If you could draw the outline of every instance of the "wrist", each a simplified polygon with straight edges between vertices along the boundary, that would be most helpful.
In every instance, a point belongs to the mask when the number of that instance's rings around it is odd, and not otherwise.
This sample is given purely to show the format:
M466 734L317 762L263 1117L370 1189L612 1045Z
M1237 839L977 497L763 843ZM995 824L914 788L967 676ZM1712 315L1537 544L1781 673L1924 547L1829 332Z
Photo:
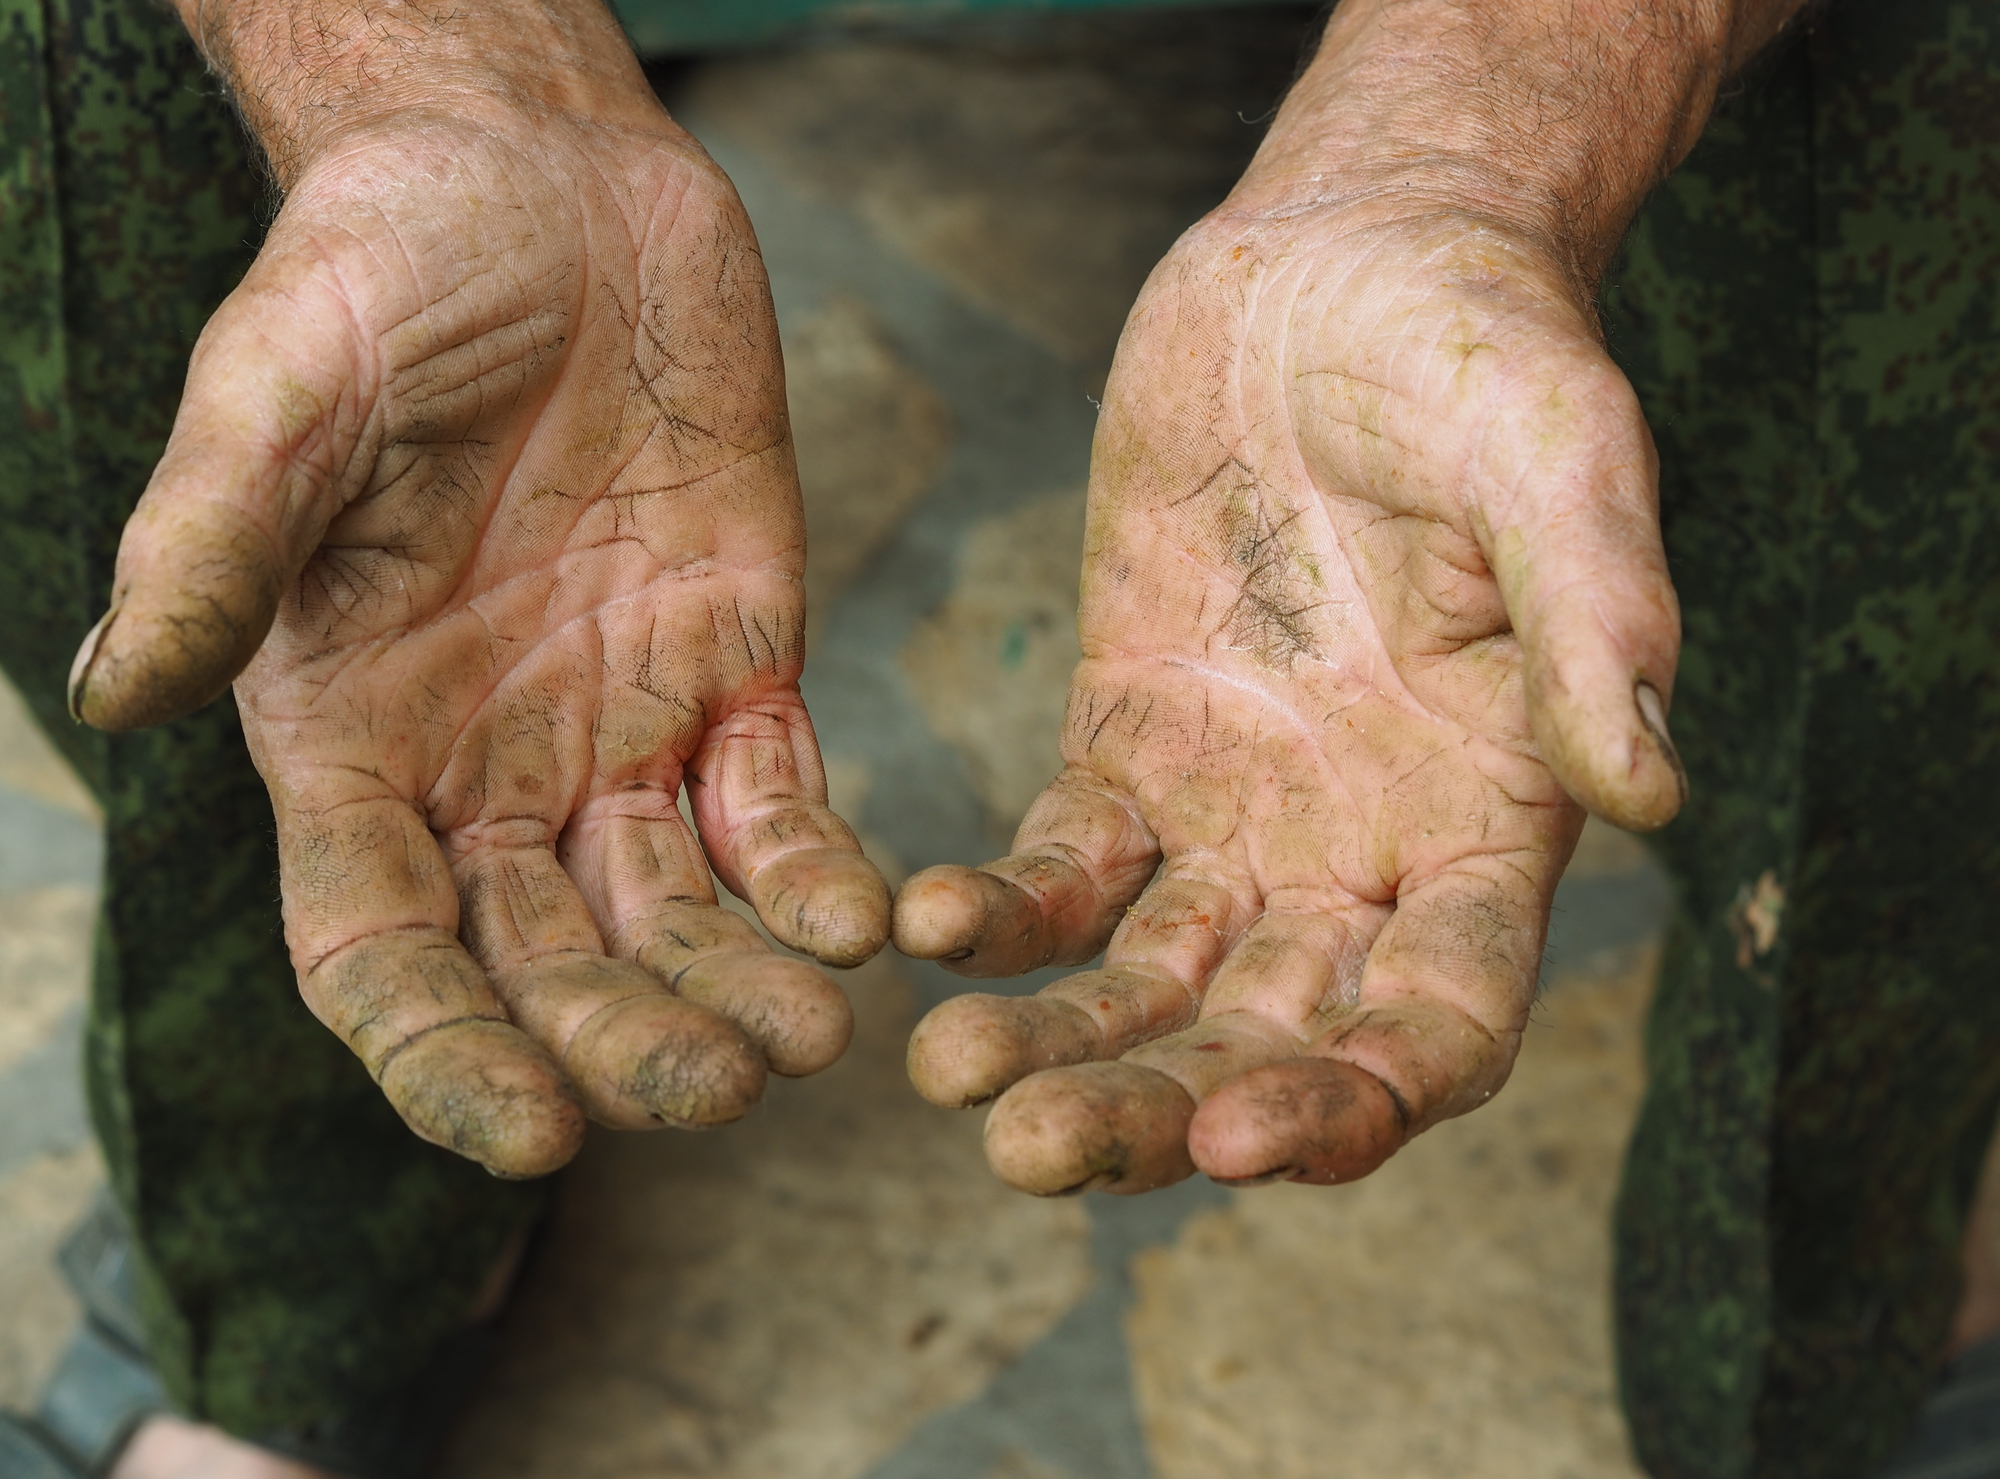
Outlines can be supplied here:
M604 124L659 130L667 121L617 23L598 0L492 0L479 7L433 14L405 0L365 0L339 13L333 25L316 8L308 26L295 12L302 0L175 0L183 22L230 89L249 127L263 146L281 189L288 189L312 161L354 134L376 131L396 119L477 121L571 115Z
M1558 260L1586 298L1646 193L1694 146L1727 72L1780 28L1799 0L1349 0L1336 11L1318 54L1305 71L1230 203L1230 209L1269 216L1330 207L1404 214L1446 209L1486 219Z

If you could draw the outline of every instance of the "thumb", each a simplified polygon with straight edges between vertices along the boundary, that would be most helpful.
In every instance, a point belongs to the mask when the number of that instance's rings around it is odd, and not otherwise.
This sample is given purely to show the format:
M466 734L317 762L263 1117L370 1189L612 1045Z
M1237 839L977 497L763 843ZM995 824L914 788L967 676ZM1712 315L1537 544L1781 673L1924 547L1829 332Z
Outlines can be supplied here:
M1666 722L1680 646L1679 606L1669 577L1659 523L1657 457L1635 395L1616 368L1600 355L1524 424L1498 430L1482 469L1497 486L1514 490L1479 533L1523 651L1528 712L1540 754L1569 794L1598 816L1630 830L1654 830L1673 818L1687 797L1687 781Z
M284 591L295 581L339 505L335 471L345 460L336 420L357 424L357 357L331 286L260 262L206 326L191 358L188 380L168 445L121 537L110 607L84 640L71 669L68 700L73 717L104 730L129 730L184 716L219 696L251 660L271 626Z

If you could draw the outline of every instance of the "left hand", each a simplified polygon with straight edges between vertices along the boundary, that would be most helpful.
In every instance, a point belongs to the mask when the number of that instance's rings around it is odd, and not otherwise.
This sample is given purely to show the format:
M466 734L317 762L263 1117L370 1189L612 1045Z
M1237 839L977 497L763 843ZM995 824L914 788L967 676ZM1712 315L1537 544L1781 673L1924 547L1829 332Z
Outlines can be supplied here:
M1281 212L1225 208L1188 234L1148 283L1121 342L1094 450L1077 668L1063 738L1064 771L1028 813L1011 856L979 870L936 867L909 880L896 905L895 944L972 976L1089 960L1110 939L1104 966L1024 999L969 994L941 1005L916 1029L909 1065L919 1091L942 1105L998 1100L986 1129L989 1160L1010 1184L1037 1193L1147 1190L1201 1170L1223 1182L1363 1176L1424 1128L1484 1103L1507 1079L1534 994L1550 900L1584 818L1572 795L1626 825L1658 826L1679 807L1683 782L1664 729L1679 632L1658 529L1651 441L1631 389L1605 356L1572 275L1534 239L1454 200L1393 195Z

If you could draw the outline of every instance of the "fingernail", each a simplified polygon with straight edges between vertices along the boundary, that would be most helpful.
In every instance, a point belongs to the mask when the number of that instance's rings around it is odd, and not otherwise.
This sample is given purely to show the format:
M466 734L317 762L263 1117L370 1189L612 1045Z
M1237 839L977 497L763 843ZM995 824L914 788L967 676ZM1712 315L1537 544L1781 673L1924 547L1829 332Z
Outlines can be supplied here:
M1049 1199L1066 1198L1080 1196L1103 1188L1118 1180L1122 1172L1099 1172L1069 1186L1052 1191L1037 1194Z
M105 636L119 609L119 604L115 601L91 629L82 642L73 660L67 683L67 703L70 716L78 723L84 722L83 707L89 674Z
M1668 732L1667 719L1663 701L1657 689L1648 682L1641 680L1635 685L1635 701L1642 723L1675 773L1683 803L1687 799L1688 783L1684 768Z
M1283 1178L1288 1178L1298 1173L1294 1167L1287 1167L1239 1178L1227 1178L1209 1177L1215 1184L1231 1189L1251 1189L1271 1184Z

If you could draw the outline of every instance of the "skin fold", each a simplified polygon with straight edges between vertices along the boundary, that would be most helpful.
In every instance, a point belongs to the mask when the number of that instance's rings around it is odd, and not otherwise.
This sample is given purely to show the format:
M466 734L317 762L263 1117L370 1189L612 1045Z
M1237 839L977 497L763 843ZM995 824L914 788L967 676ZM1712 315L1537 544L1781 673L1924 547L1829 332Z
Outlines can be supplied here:
M1777 4L1347 0L1239 189L1180 242L1146 285L1121 340L1094 446L1077 668L1062 743L1063 770L1027 815L1010 856L979 869L936 867L912 877L896 901L897 947L976 977L1106 959L1027 1000L972 994L944 1003L919 1024L908 1055L913 1082L938 1104L993 1103L985 1140L996 1173L1028 1192L1144 1191L1201 1171L1223 1182L1343 1181L1369 1173L1415 1133L1488 1100L1508 1076L1533 997L1551 898L1587 809L1630 829L1662 826L1684 800L1685 782L1666 730L1680 630L1658 529L1655 453L1632 391L1604 353L1591 308L1597 277L1646 191L1693 146L1723 78L1777 33L1796 6Z
M550 1172L578 1149L585 1116L623 1127L718 1125L744 1114L771 1073L809 1074L839 1057L852 1027L846 999L821 970L772 953L748 925L717 906L709 866L790 946L836 966L867 959L888 935L888 889L826 801L825 777L801 697L804 533L774 320L755 238L728 181L660 108L614 22L596 5L497 5L441 16L393 3L295 14L283 0L247 0L183 13L266 148L284 200L259 259L201 336L170 444L123 538L110 611L79 652L71 703L81 719L114 730L161 721L208 701L230 684L277 816L287 934L307 1003L362 1059L415 1132L512 1177ZM685 782L699 841L675 805Z

